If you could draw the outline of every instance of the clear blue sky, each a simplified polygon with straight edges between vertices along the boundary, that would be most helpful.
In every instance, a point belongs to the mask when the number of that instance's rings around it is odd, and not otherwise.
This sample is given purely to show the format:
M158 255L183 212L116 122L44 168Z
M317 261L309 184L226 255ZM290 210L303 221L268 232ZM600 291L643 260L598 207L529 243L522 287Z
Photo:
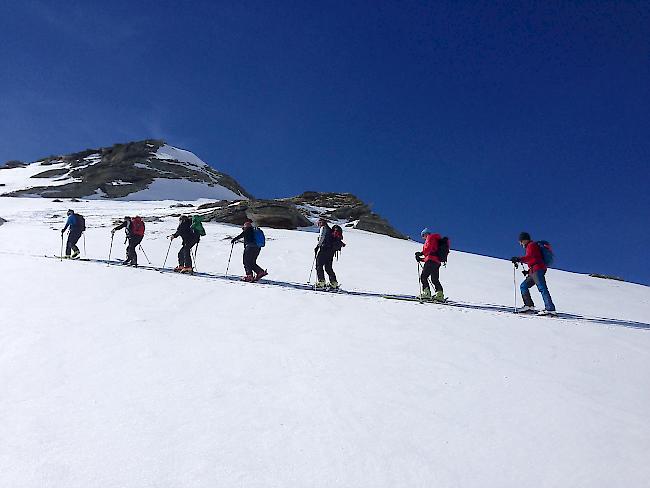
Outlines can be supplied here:
M425 225L451 237L455 248L505 258L520 252L515 237L523 229L554 244L560 269L620 275L635 282L650 283L650 2L485 2L275 1L112 2L3 1L0 5L0 160L24 160L144 138L160 138L189 149L218 168L230 173L257 197L289 196L307 190L354 192L403 231L415 237Z

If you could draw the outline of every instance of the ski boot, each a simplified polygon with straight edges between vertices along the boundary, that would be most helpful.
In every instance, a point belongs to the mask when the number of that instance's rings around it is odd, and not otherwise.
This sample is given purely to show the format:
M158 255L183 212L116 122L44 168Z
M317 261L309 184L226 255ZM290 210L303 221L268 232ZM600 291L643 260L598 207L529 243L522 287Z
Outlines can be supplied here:
M516 312L519 313L531 313L536 312L536 310L534 306L532 306L524 305L524 306L517 308Z
M542 310L536 313L539 316L549 316L553 317L557 316L557 312L553 310L554 311L546 310Z
M180 269L180 273L185 274L193 274L193 268L191 267L183 267Z
M177 266L172 270L175 272L181 272L181 271L183 268L184 267L179 265Z
M441 303L446 301L446 299L444 296L444 292L442 291L437 291L433 297L433 301L440 302L442 302Z
M72 255L71 254L70 259L78 259L80 255L80 251L78 250L73 250Z
M327 287L330 291L337 292L340 290L339 285L337 281L331 281Z
M258 281L265 276L268 275L268 270L263 270L263 271L257 274L256 275L253 280L253 281L257 282Z
M433 298L432 297L430 289L426 288L428 289L423 289L421 294L417 297L421 300L430 300Z
M314 290L325 290L326 288L326 284L325 280L320 280L316 282L314 286Z
M242 281L247 282L253 282L254 280L254 278L252 274L250 275L246 275L239 279Z

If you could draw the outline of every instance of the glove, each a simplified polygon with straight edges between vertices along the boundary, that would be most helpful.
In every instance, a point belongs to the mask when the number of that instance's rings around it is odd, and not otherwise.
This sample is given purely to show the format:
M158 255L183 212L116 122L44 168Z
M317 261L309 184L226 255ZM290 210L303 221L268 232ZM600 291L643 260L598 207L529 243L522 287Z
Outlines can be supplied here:
M231 243L233 246L236 242L236 239L231 239Z
M522 274L527 277L529 275L529 271L527 270L522 270Z
M316 255L318 251L319 247L320 246L316 246L314 249L314 254Z
M515 256L511 258L511 262L514 264L518 263L520 260L520 258Z
M111 235L112 237L115 233L115 231L113 228L111 231Z
M65 232L65 229L62 229L61 232L62 236Z
M417 262L422 262L423 260L423 256L424 256L423 252L415 252L415 258Z

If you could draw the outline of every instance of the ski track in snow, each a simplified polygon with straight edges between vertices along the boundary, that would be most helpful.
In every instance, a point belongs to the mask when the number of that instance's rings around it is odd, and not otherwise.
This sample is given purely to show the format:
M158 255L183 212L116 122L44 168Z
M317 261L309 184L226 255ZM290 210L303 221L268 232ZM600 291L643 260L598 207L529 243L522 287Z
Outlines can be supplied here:
M140 487L144 486L245 487L642 487L650 477L647 453L650 449L650 332L621 325L650 323L650 289L551 269L547 280L557 306L564 314L611 318L622 324L593 323L583 320L518 317L513 314L386 300L373 296L318 293L267 283L249 284L222 278L237 227L209 222L198 250L198 270L218 277L194 277L87 262L71 262L32 257L59 254L65 210L71 205L87 218L86 251L89 258L107 259L113 219L136 214L163 219L148 223L143 247L155 266L162 265L176 221L171 201L54 203L47 199L0 199L0 216L9 221L0 227L0 287L0 487ZM418 244L347 229L345 250L334 267L344 288L351 291L411 295L418 292L413 256ZM512 270L510 262L453 251L440 279L451 299L477 304L512 304ZM315 233L264 229L269 240L258 261L270 271L269 280L299 284L308 279ZM229 274L241 272L241 246L235 246ZM124 257L122 239L115 233L112 257ZM173 264L181 242L173 241L167 265Z

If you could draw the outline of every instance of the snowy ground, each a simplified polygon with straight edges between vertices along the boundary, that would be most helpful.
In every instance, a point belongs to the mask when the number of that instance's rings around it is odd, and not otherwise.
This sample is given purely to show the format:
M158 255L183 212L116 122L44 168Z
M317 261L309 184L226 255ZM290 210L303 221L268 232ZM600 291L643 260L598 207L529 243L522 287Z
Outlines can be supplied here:
M0 487L640 487L648 486L650 439L650 324L650 288L552 270L547 279L558 309L569 313L620 319L617 324L531 317L345 295L329 295L268 285L212 280L80 262L63 262L38 256L58 253L65 210L72 204L46 200L0 198L0 215L9 221L0 227L0 468ZM335 266L344 289L416 294L415 244L359 231L347 231L345 252ZM511 263L454 251L442 276L446 294L458 300L509 305L513 300ZM259 260L273 279L304 283L309 276L315 233L267 230L267 245ZM97 201L73 205L87 220L87 256L106 258L109 250L111 219L127 215L164 216L187 209L170 209L171 202L125 202ZM210 223L198 251L198 270L224 274L235 227ZM161 265L177 219L148 224L143 247L155 265ZM236 246L230 271L241 273L241 247ZM116 234L112 254L122 257L124 248ZM181 243L174 241L168 264L172 262Z

